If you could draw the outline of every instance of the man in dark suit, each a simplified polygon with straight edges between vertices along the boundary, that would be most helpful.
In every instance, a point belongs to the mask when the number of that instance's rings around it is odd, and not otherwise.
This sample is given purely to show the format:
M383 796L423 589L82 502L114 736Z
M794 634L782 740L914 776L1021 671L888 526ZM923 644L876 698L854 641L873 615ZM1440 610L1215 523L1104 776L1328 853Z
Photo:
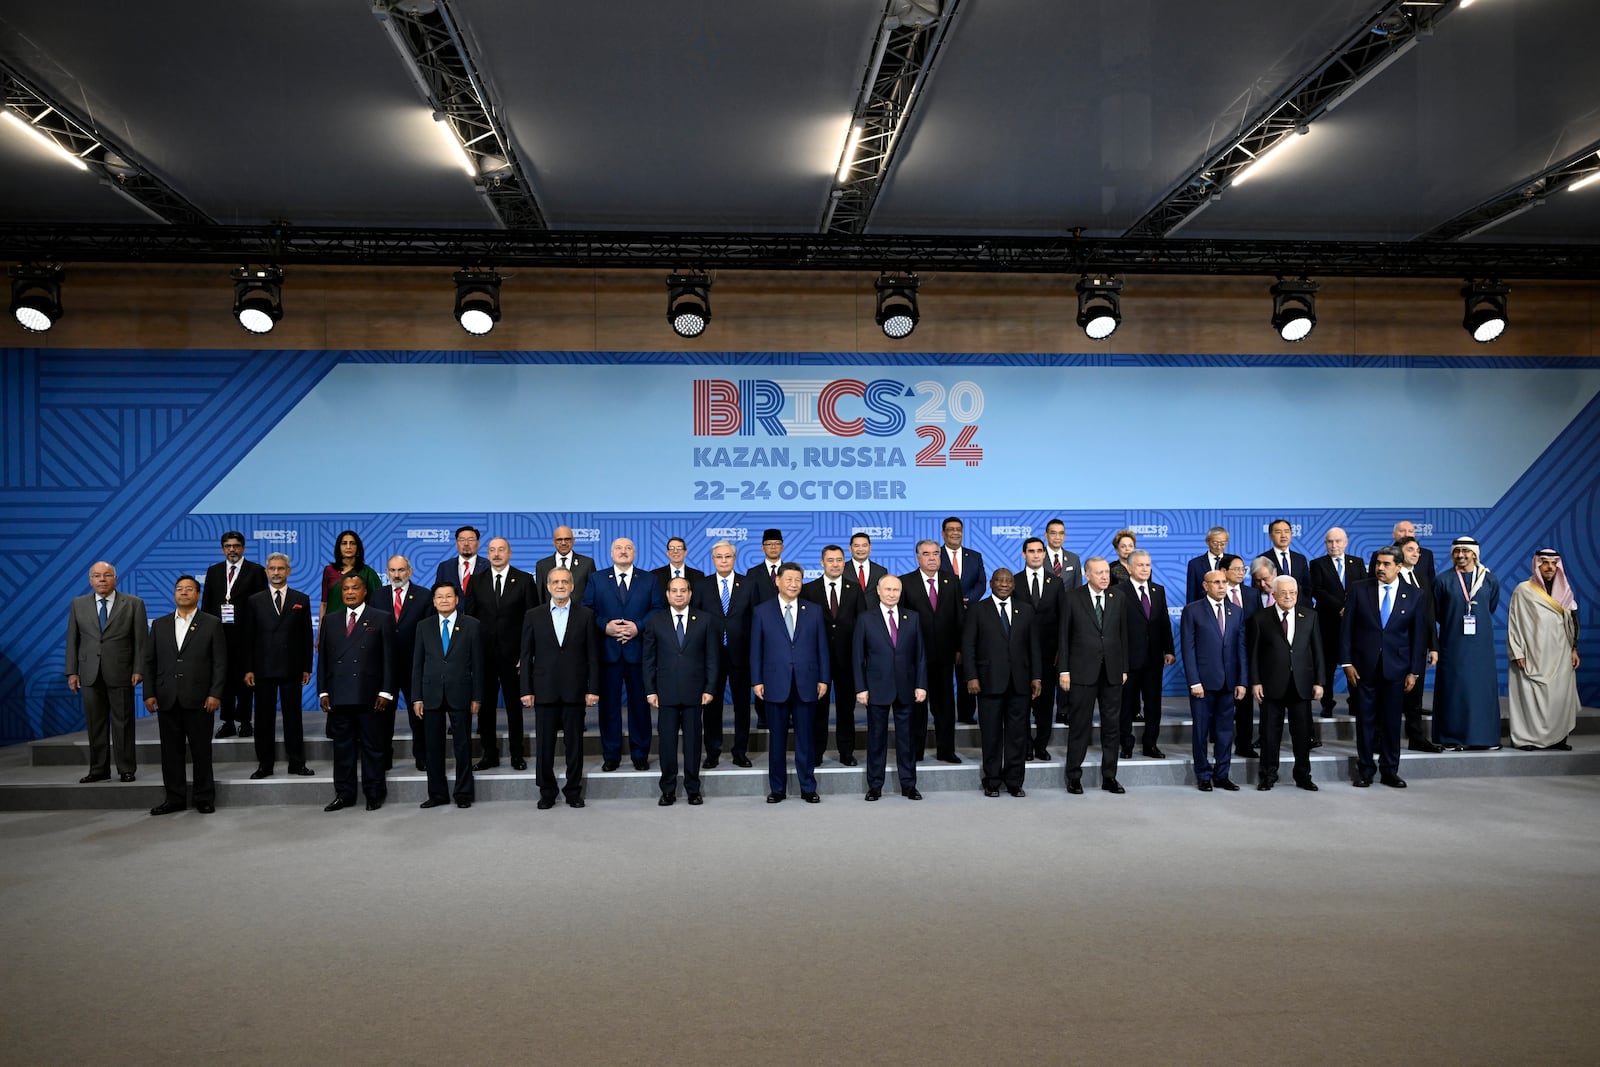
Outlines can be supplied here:
M1402 552L1399 582L1420 594L1424 604L1424 628L1427 653L1425 669L1437 662L1438 635L1434 591L1435 576L1430 561L1425 569L1422 559L1423 549L1414 536L1401 536L1394 545ZM1432 741L1422 719L1425 676L1419 673L1417 684L1403 695L1405 730L1408 748L1413 751L1442 752L1442 746Z
M1128 677L1124 684L1120 718L1121 759L1131 759L1134 744L1133 723L1142 706L1143 713L1142 752L1148 758L1165 759L1158 743L1162 719L1161 699L1164 670L1175 662L1175 646L1164 586L1151 580L1152 566L1148 552L1135 548L1125 564L1130 575L1124 591L1131 601L1128 611L1129 630Z
M412 757L417 770L425 771L425 724L422 718L406 712L417 698L411 687L412 674L411 669L419 624L435 612L432 594L412 581L412 568L406 556L398 555L389 558L386 567L389 584L382 594L381 606L392 614L395 625L395 650L397 699L389 714L388 729L390 740L386 747L385 767L392 770L394 748L395 714L397 710L408 720L412 743Z
M982 788L986 797L997 797L1002 786L1014 797L1026 796L1023 785L1029 746L1028 725L1030 702L1042 692L1039 638L1032 608L1012 597L1015 581L1009 568L997 568L990 581L992 597L968 608L963 625L961 666L967 692L977 700L982 748Z
M319 704L327 714L327 731L333 742L335 798L324 811L338 811L355 803L358 752L367 811L379 810L386 799L383 746L387 738L388 712L395 696L394 625L389 615L366 604L367 584L358 574L344 578L340 590L344 608L326 612L319 634L318 661Z
M652 615L643 629L642 663L648 704L657 710L661 768L659 805L668 806L676 801L679 741L681 731L685 789L690 805L702 804L700 777L702 709L712 702L711 687L717 676L720 653L720 631L709 617L690 607L690 580L675 576L666 589L667 608Z
M1206 595L1203 583L1206 574L1214 570L1225 570L1227 565L1223 562L1230 539L1228 531L1219 525L1208 530L1205 536L1206 552L1189 560L1187 566L1185 590L1185 604L1191 603Z
M786 798L787 770L787 732L791 721L794 725L796 770L803 798L807 803L819 803L814 767L812 715L817 702L826 696L831 676L827 634L820 607L799 600L804 574L798 563L784 562L778 569L775 598L756 605L752 612L750 657L752 686L755 694L766 700L769 714L769 803L777 803Z
M82 695L89 745L90 768L80 784L109 780L111 759L114 754L121 782L135 782L136 762L133 732L133 688L143 680L148 632L145 604L141 598L116 591L117 570L109 562L99 561L90 568L89 577L93 592L74 598L70 605L66 641L65 671L69 689Z
M838 545L827 545L822 554L823 575L802 586L801 597L821 607L828 635L836 724L836 748L841 765L856 766L855 685L852 672L853 632L858 617L866 608L866 598L846 571L844 550ZM813 719L815 759L820 763L827 748L829 697L818 699Z
M1347 553L1348 538L1343 528L1335 527L1327 531L1324 542L1327 553L1310 562L1311 581L1309 589L1318 619L1318 629L1324 645L1324 673L1318 680L1323 690L1320 700L1323 717L1331 717L1336 703L1333 690L1334 676L1339 660L1339 643L1348 587L1351 583L1367 579L1367 568L1358 557ZM1353 715L1355 694L1352 690L1347 696L1347 706Z
M244 604L241 621L244 636L245 684L254 690L256 771L250 775L253 780L272 776L275 767L277 708L282 706L284 743L290 774L308 776L314 774L306 765L302 715L304 686L310 682L313 659L314 639L309 595L287 587L292 564L286 554L274 552L267 557L265 568L269 588L254 595Z
M484 653L480 622L458 610L459 597L452 582L441 579L432 588L432 613L416 626L407 687L411 717L421 723L425 767L428 778L428 797L419 807L430 808L447 804L452 797L459 808L470 808L475 798L472 758L472 716L479 712L484 682ZM447 793L445 766L445 738L447 724L452 734L455 762L454 790Z
M456 554L440 562L436 570L435 582L447 580L456 590L459 597L464 597L471 586L471 580L490 566L488 560L477 553L481 534L474 526L460 526L455 533Z
M1044 566L1060 580L1063 594L1083 585L1084 581L1082 562L1078 554L1064 548L1066 530L1064 521L1059 518L1053 518L1047 522L1045 529L1047 548ZM1055 706L1054 722L1064 726L1069 722L1070 694L1053 684L1046 687ZM1035 758L1048 758L1039 756L1036 749ZM1056 655L1053 651L1045 655Z
M667 540L666 549L668 564L650 571L657 581L664 598L667 592L670 580L676 577L683 577L687 579L692 590L695 584L705 576L703 571L686 565L687 545L682 537L673 536Z
M762 546L763 560L747 570L744 575L751 583L753 602L758 604L776 596L776 573L783 560L782 556L784 544L782 531L776 528L768 528L763 533Z
M1204 595L1186 605L1180 617L1180 643L1190 698L1194 766L1199 791L1239 790L1230 777L1235 701L1242 698L1247 679L1246 660L1245 621L1242 609L1228 599L1229 582L1225 571L1215 570L1207 573L1203 583ZM1208 758L1207 741L1213 742L1212 758Z
M565 760L565 783L561 790L569 807L583 808L583 733L586 708L599 706L603 672L602 634L592 610L574 601L572 574L559 566L548 573L546 603L526 613L521 640L523 705L535 712L536 779L540 794L538 810L552 809L558 792L554 768L556 733L562 734Z
M718 670L711 683L712 702L704 706L702 732L705 754L701 769L713 769L719 764L724 742L723 696L725 689L730 691L734 714L734 732L731 751L731 761L740 768L753 766L748 754L750 727L749 622L754 600L752 580L734 572L736 549L729 541L715 542L711 551L714 572L697 583L692 600L693 607L708 616L718 633L716 641L719 647Z
M604 633L604 686L599 707L599 722L603 756L602 771L615 771L620 764L622 743L622 704L624 685L627 691L629 753L635 770L648 770L652 733L651 719L644 686L640 632L650 615L666 606L658 584L645 572L635 569L635 544L628 538L616 538L611 545L612 566L596 573L586 589L583 605L593 611L596 623Z
M1032 536L1023 543L1025 567L1015 578L1015 598L1032 609L1041 653L1040 678L1049 681L1031 701L1033 726L1029 742L1028 758L1045 761L1049 759L1048 748L1058 688L1054 681L1058 676L1057 658L1059 653L1059 618L1067 584L1054 574L1053 568L1048 562L1044 541ZM1073 562L1073 576L1080 574L1082 565Z
M876 589L878 582L889 573L886 568L871 560L872 542L869 533L857 531L849 540L850 560L847 564L847 572L856 582L861 589L870 606L876 603Z
M1422 593L1400 581L1401 550L1392 546L1378 550L1374 556L1374 578L1350 585L1341 631L1340 662L1350 687L1358 692L1357 711L1358 768L1352 782L1358 787L1369 787L1376 771L1385 785L1403 789L1406 784L1398 772L1405 694L1421 683L1427 652L1427 613Z
M1425 584L1430 590L1437 575L1434 556L1430 549L1423 547L1418 541L1416 553L1417 558L1410 566L1420 574L1419 584ZM1394 524L1391 536L1393 545L1401 545L1404 540L1409 539L1415 540L1417 536L1414 523L1409 520L1400 520ZM1376 551L1368 563L1368 570L1375 570Z
M981 553L963 547L964 523L959 517L952 516L945 519L941 527L942 543L940 557L940 571L957 579L961 592L964 612L984 597L987 589L986 573ZM965 724L976 724L976 701L963 683L962 673L955 671L955 705L958 721Z
M485 657L484 686L478 718L478 733L482 755L473 768L480 772L500 765L496 709L503 700L508 723L510 764L515 771L527 770L526 737L518 667L524 615L541 601L533 574L510 565L512 550L506 538L494 537L487 544L489 567L474 580L462 601L462 608L481 623Z
M888 722L892 713L895 724L897 775L902 796L914 800L923 799L916 787L916 767L912 723L912 706L927 699L927 678L925 649L918 616L899 605L903 585L897 576L883 575L877 585L877 602L858 619L852 642L852 674L860 688L855 699L867 709L867 802L880 799L886 771Z
M201 592L197 579L187 574L178 578L174 588L175 611L154 620L145 648L144 701L147 710L158 715L164 801L149 811L153 816L186 810L187 804L185 749L194 767L193 796L196 810L203 814L215 811L215 786L212 768L211 731L212 715L221 708L228 677L227 644L220 619L196 610Z
M1294 551L1291 547L1293 528L1288 519L1278 518L1269 523L1268 530L1271 547L1260 554L1273 563L1276 574L1294 577L1300 589L1310 589L1310 568L1308 559L1304 554Z
M569 570L573 584L572 598L581 603L585 594L588 582L596 570L596 562L592 557L574 551L574 534L571 528L564 525L556 528L553 532L552 538L555 551L552 556L541 558L536 564L536 573L538 588L545 591L548 587L548 578L551 571L557 567Z
M917 761L925 758L930 714L933 721L935 758L941 762L959 764L962 759L955 753L955 728L956 714L951 680L960 651L960 637L964 611L959 587L954 577L940 570L941 546L930 540L921 540L916 545L918 568L902 577L902 606L918 615L927 661L927 699L921 702L913 717L913 733Z
M1065 780L1069 794L1082 794L1081 774L1097 702L1101 721L1101 789L1118 795L1126 791L1117 780L1120 733L1121 690L1126 681L1130 623L1128 600L1123 589L1110 589L1109 561L1093 556L1084 563L1086 584L1067 593L1062 604L1058 653L1058 686L1071 695Z
M1242 608L1243 623L1246 628L1246 653L1248 658L1248 628L1251 618L1258 612L1270 608L1273 602L1272 584L1278 574L1271 557L1264 555L1252 560L1250 566L1251 583L1247 586L1234 581L1244 562L1239 556L1228 557L1229 598L1234 605ZM1240 758L1259 759L1259 754L1255 742L1255 701L1251 690L1247 684L1243 697L1234 701L1233 754ZM1243 669L1248 676L1248 661Z
M1261 750L1257 790L1270 791L1278 777L1283 722L1287 715L1294 757L1293 778L1299 788L1316 792L1310 767L1311 701L1322 696L1323 646L1316 613L1299 606L1298 583L1291 576L1280 576L1274 581L1275 605L1254 615L1247 625L1249 681L1261 710Z
M229 674L222 702L218 738L237 736L248 737L253 733L253 690L244 683L245 645L240 616L249 598L267 587L265 571L260 564L244 559L245 537L239 530L222 534L221 546L225 559L207 569L199 610L222 621L228 651Z

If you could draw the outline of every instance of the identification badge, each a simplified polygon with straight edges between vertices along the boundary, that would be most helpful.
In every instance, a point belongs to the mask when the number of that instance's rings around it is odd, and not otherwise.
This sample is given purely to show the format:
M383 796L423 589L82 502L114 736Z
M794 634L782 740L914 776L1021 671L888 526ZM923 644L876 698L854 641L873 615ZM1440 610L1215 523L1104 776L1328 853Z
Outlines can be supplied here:
M1463 634L1469 636L1475 635L1476 631L1476 620L1475 615L1468 614L1463 616L1462 622L1463 626Z
M221 606L221 621L225 624L231 624L235 621L234 610L234 606L228 602L224 602Z

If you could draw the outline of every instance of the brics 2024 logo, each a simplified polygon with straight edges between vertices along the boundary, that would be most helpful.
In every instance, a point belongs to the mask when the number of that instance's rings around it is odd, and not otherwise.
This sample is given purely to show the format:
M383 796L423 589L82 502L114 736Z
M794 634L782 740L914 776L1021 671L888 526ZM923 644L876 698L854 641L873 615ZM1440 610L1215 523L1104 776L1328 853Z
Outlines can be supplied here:
M975 441L986 398L980 386L968 380L949 385L931 380L908 383L892 379L838 379L697 379L693 381L693 434L697 437L773 437L894 438L910 428L924 443L915 454L916 467L944 467L955 462L979 467L984 451ZM946 429L951 422L961 427L951 440Z

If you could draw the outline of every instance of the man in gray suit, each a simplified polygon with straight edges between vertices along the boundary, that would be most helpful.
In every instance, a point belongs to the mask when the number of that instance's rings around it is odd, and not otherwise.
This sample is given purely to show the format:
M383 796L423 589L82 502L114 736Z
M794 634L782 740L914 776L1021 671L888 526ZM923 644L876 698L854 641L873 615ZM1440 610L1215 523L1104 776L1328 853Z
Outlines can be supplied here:
M109 780L112 750L122 782L134 782L136 768L133 729L134 712L133 688L142 682L148 632L146 609L142 598L116 592L116 568L102 560L92 565L89 575L93 593L73 598L69 612L65 666L69 688L76 693L81 691L90 746L90 772L79 781L85 783Z
M214 812L215 787L212 770L211 728L214 714L221 708L228 677L227 645L221 619L196 610L201 592L198 580L185 574L174 585L175 611L154 620L145 648L144 701L147 710L158 715L163 785L166 791L165 801L149 810L154 817L186 809L185 749L194 766L194 805L201 814Z
M428 798L419 805L424 809L447 804L444 745L447 721L453 737L455 761L454 801L459 808L470 808L475 794L472 764L472 716L478 713L484 678L484 652L478 620L457 610L459 599L453 583L443 579L433 585L432 600L436 615L418 622L407 691L413 698L412 713L422 725L424 737L423 751L428 779Z

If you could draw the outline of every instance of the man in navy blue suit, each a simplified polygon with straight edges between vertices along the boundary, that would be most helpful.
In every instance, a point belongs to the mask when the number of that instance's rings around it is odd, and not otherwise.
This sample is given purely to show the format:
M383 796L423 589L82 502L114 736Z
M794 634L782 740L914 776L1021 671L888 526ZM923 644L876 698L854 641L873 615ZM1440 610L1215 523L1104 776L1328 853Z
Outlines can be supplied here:
M653 574L635 568L635 544L628 538L616 538L611 545L612 566L594 574L585 589L582 605L594 612L596 623L605 636L604 686L599 707L599 722L602 744L602 771L615 771L621 763L621 703L624 684L628 695L628 742L634 770L648 770L652 731L642 664L641 628L650 615L667 605Z
M867 708L867 802L880 799L886 771L888 719L892 713L895 724L897 774L902 796L916 801L923 798L917 789L912 716L913 705L926 700L927 672L926 654L917 614L899 606L903 583L897 576L880 575L876 587L877 602L858 619L853 639L854 677L858 686L857 703Z
M816 702L826 696L831 678L827 632L819 606L799 599L804 574L798 563L786 562L778 567L775 597L756 605L752 612L750 650L751 678L754 694L766 701L769 733L769 804L785 800L787 779L787 732L791 721L794 725L796 768L803 799L808 803L820 802L814 772L815 760L813 722Z
M1229 582L1224 570L1212 570L1203 577L1204 596L1187 603L1180 617L1180 640L1184 668L1190 695L1194 767L1199 791L1239 790L1229 776L1231 762L1235 700L1243 699L1246 679L1245 621L1243 611L1227 600ZM1207 742L1214 730L1214 760L1208 759Z
M1290 546L1292 540L1293 526L1287 519L1277 518L1268 525L1268 534L1273 546L1259 555L1272 561L1277 575L1285 575L1295 578L1299 589L1308 590L1311 580L1309 559L1303 554L1292 550Z
M417 698L411 687L411 666L414 654L418 624L435 613L432 593L412 581L412 568L406 556L398 555L389 558L386 567L389 585L382 593L381 607L391 614L395 622L396 708L408 709ZM423 720L415 715L406 715L412 738L412 755L417 771L427 771L425 759L426 738ZM394 756L393 740L395 708L391 708L388 725L390 740L386 750L385 769L392 769Z
M1350 688L1356 692L1358 766L1353 785L1369 787L1376 769L1385 785L1403 789L1407 784L1398 774L1401 732L1404 716L1404 695L1419 684L1425 667L1428 616L1423 597L1416 587L1400 582L1401 550L1392 546L1379 549L1373 558L1374 578L1350 583L1342 624L1339 659Z
M380 809L386 797L383 745L388 741L387 717L394 698L394 625L389 615L366 604L366 581L354 574L340 583L344 609L327 611L319 634L318 683L321 708L328 713L327 728L334 745L334 781L337 797L323 810L338 811L355 802L357 750L359 744L362 787L369 811Z
M940 549L940 572L957 579L961 593L963 611L967 610L985 595L987 578L981 553L963 547L964 533L964 521L955 515L945 518L941 528L943 543ZM959 668L955 673L955 705L958 721L965 724L976 724L976 698L967 691ZM943 679L936 679L934 685L942 684Z
M456 590L459 597L463 596L473 577L489 567L489 560L477 554L481 534L475 527L468 525L457 529L455 533L456 554L438 563L435 581L448 581Z
M685 788L689 805L703 803L700 779L702 708L712 702L711 687L718 674L721 629L709 616L690 607L691 581L682 576L669 579L666 592L667 608L652 615L643 628L642 661L648 705L658 710L661 772L659 805L670 806L676 799L679 739L681 729Z
M1228 531L1220 526L1214 526L1205 534L1206 552L1189 560L1187 566L1185 604L1193 602L1205 595L1204 582L1205 575L1213 570L1225 570L1224 558L1227 554L1227 547L1230 539Z

